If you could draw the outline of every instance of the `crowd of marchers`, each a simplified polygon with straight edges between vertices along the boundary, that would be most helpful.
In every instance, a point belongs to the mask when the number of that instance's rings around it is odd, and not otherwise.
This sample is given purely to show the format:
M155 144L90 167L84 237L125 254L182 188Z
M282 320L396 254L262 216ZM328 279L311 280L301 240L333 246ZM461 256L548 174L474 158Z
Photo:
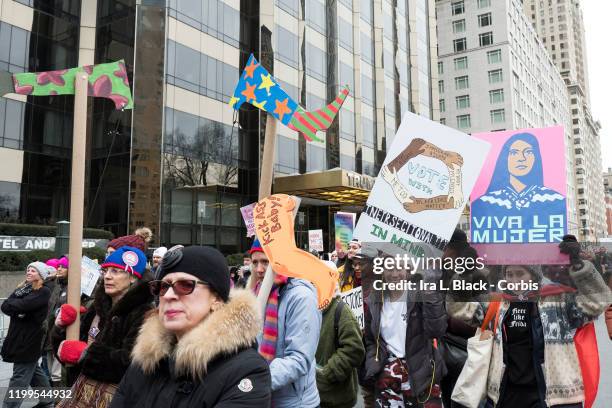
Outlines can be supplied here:
M101 276L91 296L81 296L79 307L67 303L70 260L66 257L29 264L23 281L0 307L11 319L1 352L2 361L14 364L9 388L71 387L71 399L40 398L37 407L156 408L178 407L319 407L350 408L361 398L365 407L391 407L462 408L453 393L468 358L468 339L474 337L492 305L490 293L469 291L434 291L372 290L374 258L395 256L351 240L347 253L332 253L328 264L339 271L338 291L324 311L317 308L317 291L311 282L275 274L272 287L263 297L262 283L270 261L256 239L245 257L243 266L229 268L224 256L214 248L200 246L156 248L150 261L146 255L152 232L145 228L108 242L106 259L100 261ZM583 407L586 399L584 365L575 345L576 333L604 314L612 340L612 309L609 302L612 277L604 250L597 258L584 253L574 236L566 235L558 250L569 255L569 266L516 265L457 273L453 270L422 271L395 268L383 270L382 281L391 282L442 279L450 288L455 280L473 283L499 278L512 282L537 282L538 291L499 292L496 314L487 328L492 331L493 345L481 407L517 408ZM448 258L477 257L464 232L456 229L442 256ZM341 300L341 293L361 286L365 321L362 329L350 308ZM66 330L78 321L78 338L67 340ZM22 401L9 399L7 394L2 407L19 407Z

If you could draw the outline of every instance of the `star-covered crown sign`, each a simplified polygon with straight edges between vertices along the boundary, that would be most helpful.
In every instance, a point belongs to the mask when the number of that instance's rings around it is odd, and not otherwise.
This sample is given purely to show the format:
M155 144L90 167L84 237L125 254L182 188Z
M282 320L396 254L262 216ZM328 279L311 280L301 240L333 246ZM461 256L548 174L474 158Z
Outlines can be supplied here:
M246 102L272 115L286 126L301 133L307 141L323 142L317 135L317 131L326 131L330 126L349 93L348 85L344 87L333 102L322 108L311 112L305 109L292 99L274 78L256 59L252 53L241 75L229 104L235 110L239 110L241 105Z

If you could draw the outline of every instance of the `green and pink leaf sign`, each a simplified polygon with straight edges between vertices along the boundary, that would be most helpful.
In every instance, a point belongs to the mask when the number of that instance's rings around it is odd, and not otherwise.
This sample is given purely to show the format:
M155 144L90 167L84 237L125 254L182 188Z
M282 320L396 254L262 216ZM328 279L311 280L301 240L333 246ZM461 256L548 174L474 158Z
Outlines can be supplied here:
M31 73L23 73L13 74L14 93L25 95L41 96L60 95L75 94L74 78L80 72L85 72L89 75L88 94L90 96L107 98L113 101L116 109L133 109L133 102L124 60L120 60L112 63L99 64L60 70Z

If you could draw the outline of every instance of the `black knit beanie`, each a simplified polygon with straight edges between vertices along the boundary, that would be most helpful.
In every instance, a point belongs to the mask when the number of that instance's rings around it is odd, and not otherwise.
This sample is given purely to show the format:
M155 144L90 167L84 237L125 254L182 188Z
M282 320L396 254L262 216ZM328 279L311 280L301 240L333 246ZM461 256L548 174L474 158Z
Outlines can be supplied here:
M214 292L225 302L229 299L230 279L228 266L225 257L215 248L203 246L190 246L192 247L180 248L167 252L162 261L160 279L169 274L175 272L181 272L190 274L207 283Z

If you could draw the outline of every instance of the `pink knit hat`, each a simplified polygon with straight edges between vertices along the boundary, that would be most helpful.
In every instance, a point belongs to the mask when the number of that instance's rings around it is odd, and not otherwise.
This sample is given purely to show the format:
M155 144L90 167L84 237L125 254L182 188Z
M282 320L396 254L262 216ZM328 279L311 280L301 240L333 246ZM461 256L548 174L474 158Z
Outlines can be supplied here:
M53 258L46 261L46 265L50 266L56 269L59 265L60 260L56 258Z

